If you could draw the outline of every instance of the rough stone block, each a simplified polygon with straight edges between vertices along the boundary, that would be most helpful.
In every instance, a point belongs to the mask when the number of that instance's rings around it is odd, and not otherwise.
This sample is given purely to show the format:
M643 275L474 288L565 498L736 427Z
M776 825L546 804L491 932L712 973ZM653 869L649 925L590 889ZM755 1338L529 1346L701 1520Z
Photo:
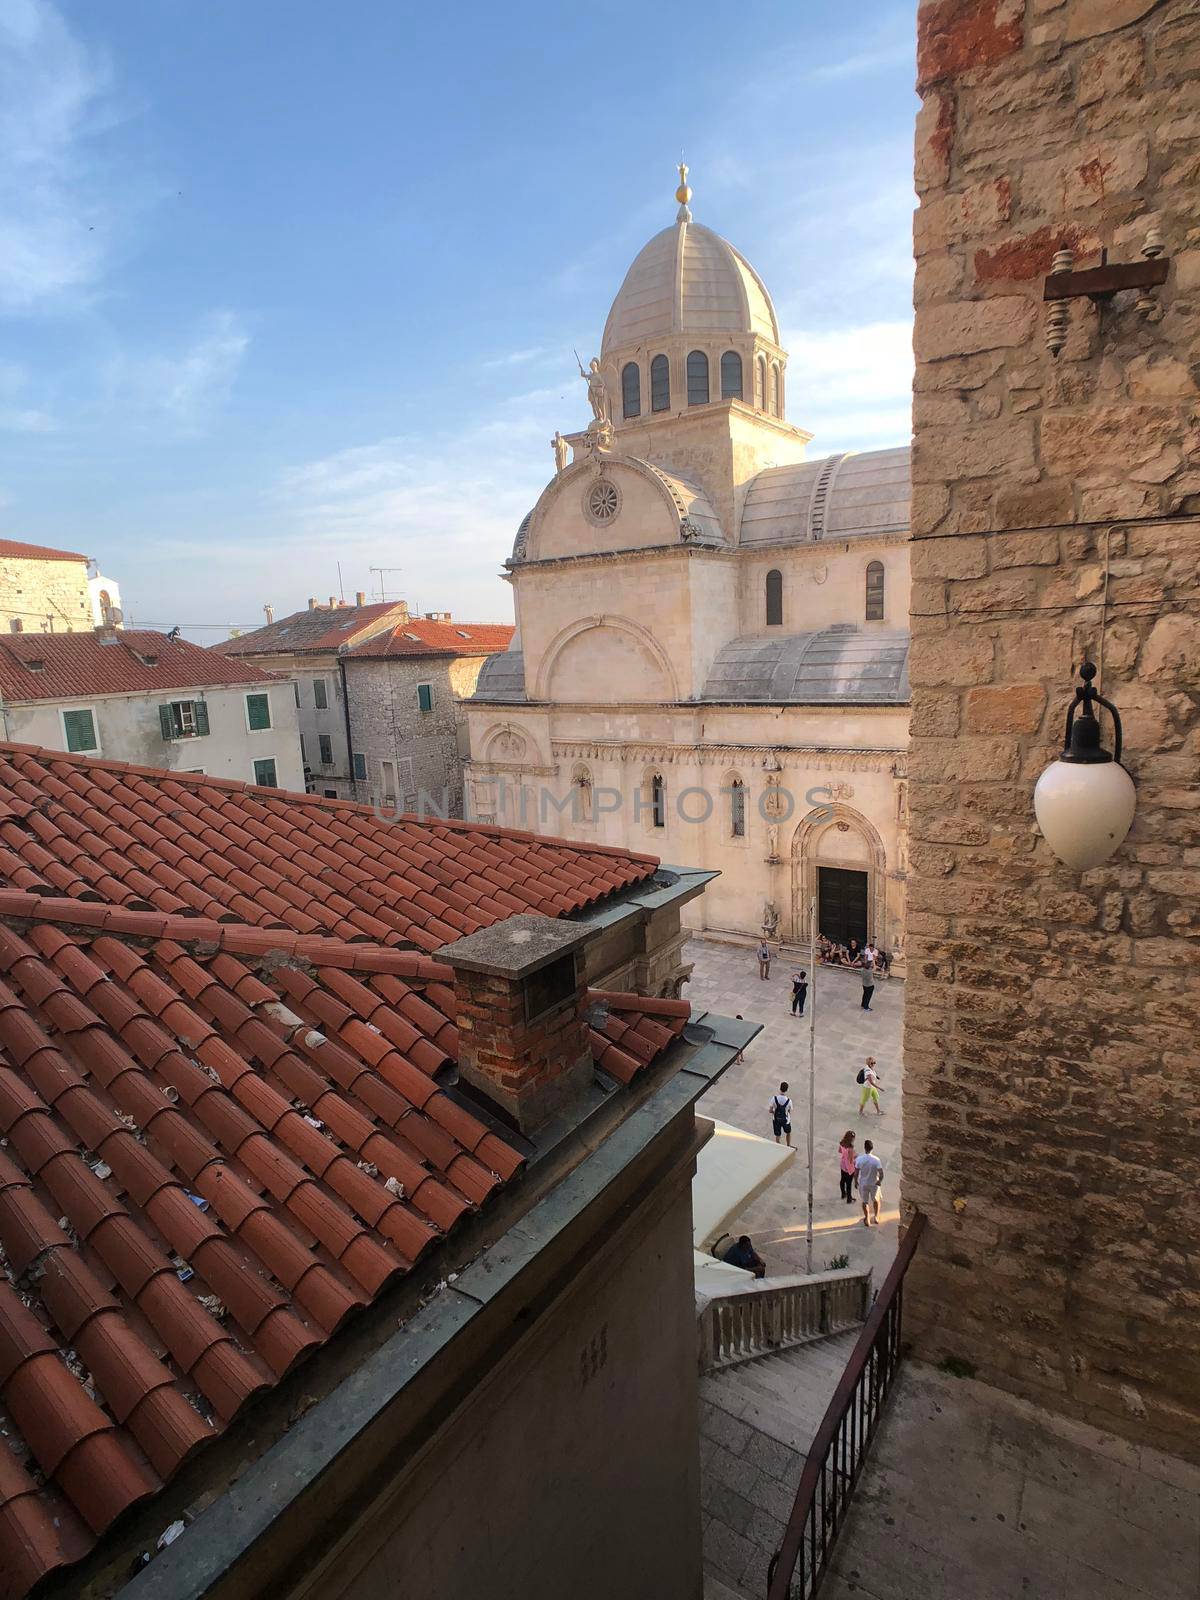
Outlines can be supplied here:
M1030 733L1038 731L1041 726L1046 704L1046 689L1037 683L998 686L980 686L968 690L965 700L965 726L968 733Z
M1021 296L997 296L986 300L922 307L917 316L914 337L914 348L918 362L931 361L1023 345L1033 334L1038 318L1038 303Z
M993 669L993 647L991 639L972 630L965 633L919 635L913 639L910 655L910 677L914 686L967 686L990 681Z
M935 0L920 7L918 14L917 73L919 90L944 79L996 63L1020 49L1023 39L1023 0L977 0L965 5L961 0Z
M1122 28L1138 20L1153 9L1159 0L1069 0L1065 38L1067 43L1072 43Z

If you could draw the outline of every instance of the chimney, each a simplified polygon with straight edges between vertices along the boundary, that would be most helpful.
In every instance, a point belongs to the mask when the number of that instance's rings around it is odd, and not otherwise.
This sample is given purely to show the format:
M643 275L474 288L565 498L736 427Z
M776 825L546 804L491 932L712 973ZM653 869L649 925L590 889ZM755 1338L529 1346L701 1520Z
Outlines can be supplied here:
M356 607L361 608L366 605L366 596L364 591L357 591L355 595L355 603Z
M315 598L309 596L307 603L308 611L314 611L317 607L317 603Z
M273 624L274 620L274 613L273 606L268 603L263 608L266 619L268 625Z
M586 997L587 983L583 949L599 932L569 921L532 914L519 914L440 948L434 956L453 968L459 1045L459 1075L502 1117L523 1133L531 1132L585 1093L593 1079Z
M448 611L441 612L435 611L425 613L425 619L436 622L447 623L451 622L451 613Z
M337 598L332 595L329 598L329 608L332 610L337 609Z

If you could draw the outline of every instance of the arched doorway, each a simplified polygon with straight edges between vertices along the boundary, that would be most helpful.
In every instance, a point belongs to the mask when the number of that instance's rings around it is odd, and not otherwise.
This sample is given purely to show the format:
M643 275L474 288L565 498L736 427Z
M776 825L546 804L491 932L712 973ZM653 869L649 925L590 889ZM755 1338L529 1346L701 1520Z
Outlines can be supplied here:
M818 931L843 944L854 936L861 944L870 938L883 941L886 910L885 855L881 837L866 817L843 804L818 807L798 824L792 839L792 938L801 943L808 939L808 907L815 896L818 908Z

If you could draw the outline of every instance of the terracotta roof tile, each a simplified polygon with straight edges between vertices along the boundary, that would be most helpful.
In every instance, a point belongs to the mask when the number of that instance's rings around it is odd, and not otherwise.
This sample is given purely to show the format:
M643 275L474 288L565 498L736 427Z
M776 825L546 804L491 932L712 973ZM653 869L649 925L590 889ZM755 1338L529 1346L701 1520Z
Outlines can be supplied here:
M351 647L347 653L348 659L420 656L470 656L490 654L507 650L515 632L513 625L504 624L440 621L424 618L407 618L386 630L375 634L365 642Z
M151 693L278 681L249 663L224 658L186 640L157 632L122 629L107 637L99 632L33 633L6 635L0 641L0 692L9 702L22 703L113 694Z
M86 564L91 558L80 553L8 539L0 539L0 558L63 561Z

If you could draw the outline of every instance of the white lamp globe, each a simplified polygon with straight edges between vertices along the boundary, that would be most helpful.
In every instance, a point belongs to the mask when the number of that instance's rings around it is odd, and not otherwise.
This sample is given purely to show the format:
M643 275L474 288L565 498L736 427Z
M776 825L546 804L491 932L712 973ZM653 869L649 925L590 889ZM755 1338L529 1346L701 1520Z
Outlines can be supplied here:
M1091 687L1097 668L1085 661L1079 670L1083 682L1068 713L1063 754L1041 774L1034 791L1034 811L1040 829L1054 854L1068 866L1081 871L1105 862L1122 844L1131 826L1136 807L1136 789L1130 776L1121 763L1121 724L1116 708ZM1100 747L1100 728L1093 709L1095 703L1107 707L1114 721L1116 756Z

